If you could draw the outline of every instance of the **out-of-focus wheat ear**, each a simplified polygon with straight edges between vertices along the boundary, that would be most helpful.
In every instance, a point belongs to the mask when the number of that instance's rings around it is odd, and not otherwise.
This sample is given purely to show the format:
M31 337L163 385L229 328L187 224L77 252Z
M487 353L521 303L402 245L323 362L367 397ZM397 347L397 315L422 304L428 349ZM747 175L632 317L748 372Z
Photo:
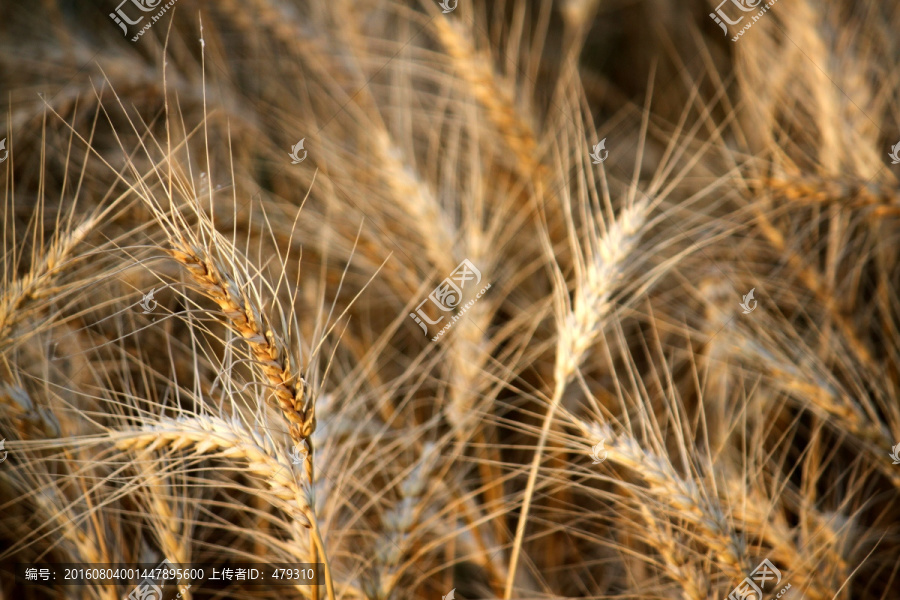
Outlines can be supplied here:
M399 501L381 516L382 526L381 533L376 541L375 556L376 569L380 574L378 581L378 597L390 598L406 572L401 566L401 561L406 558L412 544L423 534L416 529L421 527L421 517L429 503L422 501L430 484L435 484L432 480L438 454L436 445L431 441L424 445L418 460L397 488Z
M594 18L601 3L601 0L563 0L560 4L560 13L567 27L577 33L572 42L574 46L574 51L580 51L582 46L583 38L587 31L594 23Z
M804 349L804 342L798 338L788 347L770 340L763 329L758 329L755 336L750 335L729 317L729 312L713 288L708 285L703 288L707 301L709 333L718 332L712 340L717 355L734 364L759 364L771 385L782 390L799 406L812 409L814 413L828 421L835 429L851 433L857 440L859 446L874 457L881 457L884 449L893 446L890 430L885 423L875 421L871 415L879 414L864 394L853 394L834 378L812 349ZM881 460L874 460L872 465L900 490L900 473L891 464ZM765 318L764 314L753 313L755 319Z
M40 472L28 477L31 488L21 495L35 503L37 514L44 517L41 529L47 529L54 546L63 540L69 543L68 551L73 562L101 564L118 562L118 548L111 548L107 537L110 532L106 525L106 515L92 505L92 491L88 491L85 473L73 477L75 487L81 486L80 495L74 487L61 488L59 483L68 480L60 478L60 474L47 472L46 467L35 461L34 465ZM89 591L97 597L107 600L118 600L118 596L112 586L97 586ZM62 452L69 464L90 464L88 455L76 459L67 449ZM87 518L79 513L82 508L91 515Z
M37 257L27 273L0 287L0 352L7 352L16 345L24 342L43 328L37 327L18 332L11 338L14 326L33 315L35 310L40 310L41 300L50 297L52 293L58 293L51 288L62 273L62 268L72 256L75 249L95 228L103 219L105 213L98 211L75 227L64 232L57 233L41 256ZM15 271L11 263L4 271L5 275ZM4 252L10 251L5 247Z
M317 83L325 86L334 97L336 109L348 112L363 125L358 131L371 146L365 149L373 165L378 166L370 171L373 176L383 181L393 193L396 204L404 206L404 211L394 212L411 230L416 231L429 261L441 273L450 273L456 264L452 255L456 230L427 182L403 161L403 152L396 146L391 132L382 119L378 104L367 84L372 75L362 71L359 61L336 59L335 53L346 53L346 48L337 48L329 52L330 37L309 38L310 31L298 23L290 12L276 3L252 0L254 16L300 59L304 60L304 66L318 74ZM354 39L356 16L342 15L333 21L340 27L341 37ZM247 6L232 0L222 0L223 8L231 7L227 16L246 22ZM337 72L347 80L346 89L335 84Z
M789 244L784 235L772 222L759 203L753 202L751 207L755 217L755 223L774 251L781 255L796 276L814 295L816 299L828 313L829 318L833 321L855 355L859 366L868 369L877 364L867 346L859 336L851 321L843 314L833 293L823 281L822 275L812 266Z
M716 498L710 497L702 487L692 479L686 479L675 472L668 460L646 450L633 438L623 433L616 435L610 426L576 420L576 424L587 438L604 440L608 461L628 468L648 485L649 493L675 514L691 523L697 529L696 540L710 548L716 557L716 563L729 578L739 582L752 568L740 536L728 522L727 514Z
M679 536L674 533L673 528L668 522L661 523L646 504L640 503L638 507L648 531L641 538L656 549L664 561L664 569L668 577L678 584L681 588L681 599L686 600L707 600L712 594L709 578L688 556L688 552L686 536Z
M17 384L1 383L0 388L0 411L18 425L18 431L21 439L28 439L33 437L46 438L58 438L61 434L60 423L53 411L36 403L22 386Z
M173 507L174 500L169 482L170 476L160 476L162 459L153 460L148 456L138 457L136 468L141 471L141 500L146 506L146 513L143 518L150 523L153 532L158 536L159 548L166 558L179 565L189 565L191 561L191 549L187 546L190 534L189 517L184 511L188 509L188 504L183 502L179 511L177 505ZM187 585L187 580L179 580L179 586L183 587Z
M750 538L757 540L762 547L769 548L767 557L782 564L790 566L792 583L803 590L811 598L828 600L833 597L833 589L843 583L849 570L847 561L838 550L836 537L826 516L821 514L814 506L804 506L796 511L806 523L793 528L789 525L782 509L783 501L765 494L752 483L735 477L728 477L725 482L726 501L733 511L733 516ZM781 496L791 495L791 490L785 490Z
M900 215L900 194L897 190L896 183L885 183L836 177L780 175L762 178L759 183L749 182L752 187L767 191L776 197L787 199L799 206L814 206L824 204L839 204L842 209L867 209L873 217L895 216Z
M339 41L357 55L355 61L347 61L356 89L351 101L360 103L365 111L368 125L361 132L373 150L372 164L377 166L372 174L385 182L397 205L404 208L400 211L392 211L409 229L418 233L418 239L431 266L439 273L450 273L459 261L453 251L458 233L454 224L436 196L431 183L414 165L415 149L412 143L403 145L395 131L389 128L381 114L379 103L366 84L372 77L363 67L372 50L367 44L367 39L360 29L360 19L346 17L338 4L334 20L340 24ZM410 89L413 85L410 80L393 81L395 89ZM394 79L408 76L407 69L395 69ZM454 158L445 153L443 159L452 165ZM391 57L392 63L401 63L398 53ZM409 106L410 113L414 112L415 107Z
M484 108L489 118L505 142L508 149L514 153L517 166L522 174L526 174L528 179L539 182L543 180L549 170L537 159L537 141L532 128L515 107L513 99L508 91L509 87L500 84L498 76L492 66L492 59L488 56L478 56L471 43L460 30L461 25L443 17L439 16L429 21L439 40L452 60L458 76L468 84L468 90ZM550 186L544 186L548 191Z
M495 439L495 428L481 416L490 412L490 407L503 386L497 384L506 377L506 373L495 374L491 359L495 343L491 336L491 321L497 310L497 298L502 292L495 287L490 274L497 271L484 257L472 256L471 261L480 268L484 276L473 289L489 289L479 298L466 295L463 300L475 299L475 303L465 311L462 321L439 342L448 344L446 374L448 389L448 399L444 414L454 429L460 453L470 443L476 444L484 455L483 460L478 460L478 469L485 487L484 494L487 513L492 513L501 507L503 502L503 484L499 466L501 462L500 453L491 440ZM491 521L495 537L505 543L508 532L501 518ZM513 365L505 365L500 368L509 368Z
M447 540L469 549L469 552L457 552L467 556L471 556L487 574L488 584L495 593L501 592L507 576L507 570L502 553L496 550L502 546L491 534L491 530L481 526L488 520L492 523L501 522L508 510L504 503L494 505L487 510L475 500L482 491L481 489L467 490L455 485L448 485L453 498L452 505L467 529L472 535L461 535L456 527L452 527L444 536ZM502 539L506 540L509 536L504 532ZM488 488L492 484L486 483L483 487Z
M827 560L818 560L819 571L824 581L846 581L848 564L843 553L847 550L842 543L842 533L838 532L834 522L822 514L818 505L820 476L822 467L827 461L826 457L828 444L824 439L823 430L820 429L812 433L800 465L801 479L796 493L781 493L782 505L799 516L799 529L806 539L815 539L814 544L807 543L803 546L812 546L812 551L821 556L826 556ZM786 481L782 489L793 492ZM843 523L838 523L838 527L850 521L842 519Z

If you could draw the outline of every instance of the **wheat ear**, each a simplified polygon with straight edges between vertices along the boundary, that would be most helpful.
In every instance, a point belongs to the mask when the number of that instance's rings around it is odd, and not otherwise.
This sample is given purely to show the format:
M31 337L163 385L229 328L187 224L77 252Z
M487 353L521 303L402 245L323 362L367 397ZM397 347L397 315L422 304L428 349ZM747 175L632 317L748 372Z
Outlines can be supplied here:
M710 594L710 578L689 562L680 539L673 533L671 524L667 523L660 525L657 518L645 503L640 503L638 509L649 531L644 537L645 541L657 550L663 559L665 564L664 568L669 577L680 586L683 600L701 600L708 599Z
M284 343L272 330L264 314L243 290L245 282L234 281L239 276L235 269L231 269L232 276L228 276L207 253L188 243L181 238L170 252L175 259L184 266L199 285L203 293L218 304L228 321L229 326L245 340L258 366L268 381L277 403L289 425L289 435L297 445L305 441L315 429L316 422L313 402L304 379L293 371L296 367L292 365Z
M200 455L216 452L227 458L241 459L247 462L249 472L265 480L269 488L273 503L296 519L305 527L310 528L309 506L305 493L295 477L286 456L281 456L275 445L247 427L212 416L198 416L185 419L161 419L153 424L130 430L113 431L109 435L117 449L150 452L165 447L176 451L193 447L195 454Z
M23 276L9 283L0 294L0 349L12 344L15 339L10 337L10 333L14 326L26 316L22 309L28 301L51 295L51 291L58 293L56 289L50 287L61 273L60 268L71 255L76 246L89 234L102 219L104 213L98 213L86 219L72 230L56 235L39 261ZM33 334L33 330L26 335L26 338Z
M599 240L592 235L585 256L576 262L576 280L574 308L561 298L568 299L568 293L561 282L558 290L557 315L560 322L554 375L555 386L544 421L531 465L522 508L516 529L503 600L511 598L512 591L532 498L534 493L538 472L551 425L566 389L600 330L611 305L612 294L624 272L624 262L637 244L648 210L648 202L644 200L624 209ZM578 243L572 233L572 243L577 247Z
M331 600L335 598L330 565L324 551L325 546L306 492L296 480L290 465L274 445L251 430L215 417L200 416L181 420L161 419L158 424L145 426L136 430L112 432L110 436L118 448L139 451L150 451L165 447L176 450L194 446L197 455L217 451L230 458L241 458L246 461L250 472L266 480L274 505L288 513L298 522L309 529L316 544L321 551L327 590Z
M706 497L694 481L679 476L664 459L643 449L635 439L624 434L616 435L609 426L578 421L577 425L589 439L604 439L608 459L633 471L645 482L652 496L663 501L672 508L673 512L696 527L702 535L698 538L717 555L719 564L730 578L738 580L744 577L747 572L742 545L727 522L725 512L716 500Z
M531 177L538 173L543 174L542 167L536 159L537 142L531 127L518 113L510 96L497 85L497 75L491 66L491 61L477 56L471 44L448 19L436 18L431 21L438 39L447 52L459 77L468 84L468 88L482 106L511 151L515 153L518 164L522 166L522 171Z
M673 513L694 526L700 534L696 539L711 549L717 557L719 565L727 576L736 582L747 576L750 567L745 556L744 545L729 522L729 518L738 522L740 529L752 531L771 543L772 547L786 557L793 557L799 554L797 547L789 541L794 537L786 524L773 521L763 508L755 508L770 503L758 495L748 493L746 485L731 478L726 481L727 487L740 496L751 495L744 507L734 509L728 518L718 498L707 496L693 479L681 478L662 457L643 449L635 439L625 434L615 434L610 426L576 420L575 424L587 438L604 440L608 461L630 469L644 481L653 497L671 508ZM831 596L809 573L797 567L796 561L792 561L793 575L798 584L806 586L806 592L813 600L825 600ZM735 502L727 502L729 507Z

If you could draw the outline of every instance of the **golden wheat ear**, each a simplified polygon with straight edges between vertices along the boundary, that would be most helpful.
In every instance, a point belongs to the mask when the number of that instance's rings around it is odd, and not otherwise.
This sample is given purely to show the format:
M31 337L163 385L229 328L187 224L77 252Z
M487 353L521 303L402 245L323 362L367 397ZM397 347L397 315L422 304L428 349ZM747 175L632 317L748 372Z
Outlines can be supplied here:
M299 366L296 359L292 360L286 344L272 329L256 298L245 292L249 283L244 273L233 267L226 273L228 267L200 248L187 244L183 239L175 242L170 254L183 265L204 294L220 307L228 325L245 341L254 359L254 363L260 370L269 384L276 403L289 425L288 430L291 437L297 444L303 443L315 429L315 407L309 391L309 386L299 373Z

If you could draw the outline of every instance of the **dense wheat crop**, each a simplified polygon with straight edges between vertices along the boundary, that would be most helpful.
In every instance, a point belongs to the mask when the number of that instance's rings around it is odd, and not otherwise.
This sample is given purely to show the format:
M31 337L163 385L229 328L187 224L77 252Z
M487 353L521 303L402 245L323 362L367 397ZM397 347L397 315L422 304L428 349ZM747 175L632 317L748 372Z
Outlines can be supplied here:
M323 600L530 598L885 600L900 597L900 435L900 15L900 7L888 1L636 0L126 0L12 2L0 2L0 535L0 599L297 598ZM135 577L70 586L24 580L24 569L74 564L159 564L318 563L318 585L210 581L184 574L168 585Z

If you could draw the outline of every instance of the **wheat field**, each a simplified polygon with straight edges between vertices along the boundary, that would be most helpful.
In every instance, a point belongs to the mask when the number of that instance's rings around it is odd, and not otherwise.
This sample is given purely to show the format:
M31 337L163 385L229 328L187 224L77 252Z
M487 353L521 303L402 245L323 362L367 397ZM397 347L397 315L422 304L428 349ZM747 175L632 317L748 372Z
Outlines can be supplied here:
M900 596L900 358L900 5L876 0L684 0L126 0L11 2L0 2L0 217L3 225L0 321L0 599L477 599L890 600ZM199 581L185 575L169 586L88 580L77 586L24 580L21 565L158 564L316 563L318 585Z

